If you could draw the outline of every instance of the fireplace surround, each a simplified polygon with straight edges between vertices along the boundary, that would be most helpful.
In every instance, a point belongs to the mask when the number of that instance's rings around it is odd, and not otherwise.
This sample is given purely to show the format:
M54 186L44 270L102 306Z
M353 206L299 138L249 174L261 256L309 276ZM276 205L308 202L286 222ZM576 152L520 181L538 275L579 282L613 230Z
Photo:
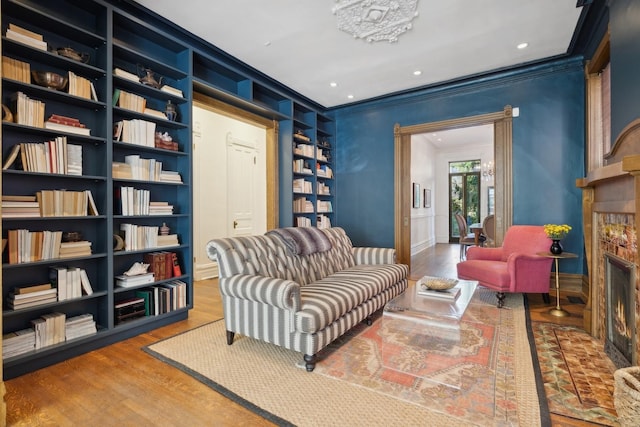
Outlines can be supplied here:
M640 329L640 273L638 259L637 231L640 227L640 118L627 125L613 145L611 151L604 156L603 165L590 170L586 177L577 180L576 185L582 189L583 229L588 275L583 287L583 294L588 298L584 313L584 329L600 341L612 360L618 367L638 363L640 351L639 341L637 336ZM622 275L626 285L617 291L607 290L607 277L614 273ZM607 340L609 332L615 332L617 327L631 335L627 340L621 340L619 336L613 340ZM624 313L625 326L616 325L616 316L623 316L619 313ZM619 308L618 300L622 293L626 301ZM612 308L613 312L607 315L607 307ZM620 267L623 272L611 270Z

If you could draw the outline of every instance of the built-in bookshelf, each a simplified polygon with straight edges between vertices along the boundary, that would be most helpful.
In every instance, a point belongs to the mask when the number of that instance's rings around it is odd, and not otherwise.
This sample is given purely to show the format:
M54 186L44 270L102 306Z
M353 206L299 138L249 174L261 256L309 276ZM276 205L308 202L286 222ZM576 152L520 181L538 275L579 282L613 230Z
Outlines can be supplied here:
M4 107L2 128L3 260L2 264L3 332L9 340L10 355L3 358L4 378L10 378L187 317L193 304L192 171L191 112L193 91L277 122L279 225L333 226L336 188L334 173L335 127L332 118L321 113L324 109L131 0L2 0L2 103ZM159 253L166 258L171 252L171 275L140 275L131 281L121 278ZM31 333L24 333L49 322L57 325L57 338L42 341L30 349ZM59 285L63 270L69 287L60 299ZM23 255L9 259L9 231L12 236L11 248ZM51 79L49 84L33 78L33 70ZM17 234L30 241L16 246ZM60 329L69 335L60 341Z
M193 303L191 272L191 211L190 48L159 28L103 2L65 0L61 2L2 0L2 63L11 70L2 77L2 103L11 113L2 124L3 266L3 331L10 351L3 356L5 378L9 378L183 318ZM117 278L155 252L171 253L175 271L146 283L128 287L117 286ZM123 188L135 188L131 209L123 213L119 198ZM121 315L139 306L126 301L142 299L145 310L141 315ZM49 72L50 84L34 78L33 71ZM55 333L40 340L41 330L51 330L55 324ZM159 311L149 309L157 299ZM138 242L145 230L148 238Z
M333 134L334 130L333 121L329 118L319 114L314 110L294 102L293 109L292 158L293 226L313 226L321 228L331 227L333 217L334 183L333 160Z

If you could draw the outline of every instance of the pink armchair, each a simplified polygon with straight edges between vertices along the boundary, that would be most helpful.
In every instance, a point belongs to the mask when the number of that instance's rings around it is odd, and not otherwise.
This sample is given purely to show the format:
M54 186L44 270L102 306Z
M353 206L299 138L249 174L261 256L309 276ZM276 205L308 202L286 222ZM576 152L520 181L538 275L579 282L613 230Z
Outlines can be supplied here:
M537 253L548 251L552 241L546 236L543 226L521 225L514 225L509 228L505 235L502 247L493 248L483 247L469 247L466 260L457 264L457 274L460 279L469 280L477 280L480 285L497 291L498 307L501 308L504 304L505 293L543 293L544 300L548 303L552 259L537 255Z

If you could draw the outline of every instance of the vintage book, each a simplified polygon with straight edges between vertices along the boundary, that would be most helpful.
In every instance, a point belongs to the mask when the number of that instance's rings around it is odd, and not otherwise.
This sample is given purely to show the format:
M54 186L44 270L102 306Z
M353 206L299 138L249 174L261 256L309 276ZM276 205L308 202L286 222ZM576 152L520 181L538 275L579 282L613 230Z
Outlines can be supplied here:
M43 283L45 284L30 285L18 286L14 287L13 292L16 295L27 294L31 293L45 290L52 289L51 283Z
M178 261L177 254L174 252L171 253L172 258L172 262L173 274L174 278L182 275L181 269Z
M46 121L43 126L47 129L65 132L83 135L90 136L91 131L89 128L72 125L63 124L50 121Z

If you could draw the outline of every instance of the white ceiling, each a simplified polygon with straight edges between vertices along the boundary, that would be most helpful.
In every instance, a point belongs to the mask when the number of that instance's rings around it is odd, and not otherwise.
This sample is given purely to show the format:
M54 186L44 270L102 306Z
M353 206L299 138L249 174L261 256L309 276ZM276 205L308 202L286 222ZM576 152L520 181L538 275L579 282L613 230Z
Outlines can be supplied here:
M401 35L395 44L384 41L370 43L339 30L332 10L337 0L136 0L141 4L324 107L342 105L387 94L533 61L566 53L581 11L576 5L576 0L418 0L418 17L413 20L412 29ZM524 42L530 43L526 49L518 50L515 45ZM378 4L387 4L396 0L368 0ZM414 70L422 70L422 75L414 76ZM330 87L330 82L337 82L337 87Z

